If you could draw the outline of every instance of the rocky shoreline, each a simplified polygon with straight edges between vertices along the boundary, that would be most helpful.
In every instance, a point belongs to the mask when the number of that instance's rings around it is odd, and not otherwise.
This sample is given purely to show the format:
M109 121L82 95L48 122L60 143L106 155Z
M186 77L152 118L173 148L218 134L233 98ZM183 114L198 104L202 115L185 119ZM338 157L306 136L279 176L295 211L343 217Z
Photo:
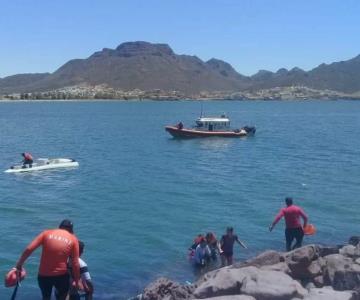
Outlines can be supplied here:
M211 271L200 277L194 284L182 285L166 278L160 278L146 287L141 295L137 296L132 300L170 300L193 299L224 300L348 300L360 300L360 237L355 236L350 238L348 246L334 246L310 245L285 253L270 250L266 251L254 258L226 267Z
M178 91L165 91L160 89L145 91L137 89L126 91L114 89L106 85L97 85L93 86L87 85L77 85L54 90L38 92L20 93L16 93L0 95L0 99L7 100L68 100L72 99L85 100L94 99L103 100L101 99L116 100L208 100L297 100L320 99L324 100L351 99L353 100L360 99L360 92L352 94L348 94L330 90L318 90L302 86L277 87L269 89L238 91L213 91L211 92L205 91L195 94L185 94Z

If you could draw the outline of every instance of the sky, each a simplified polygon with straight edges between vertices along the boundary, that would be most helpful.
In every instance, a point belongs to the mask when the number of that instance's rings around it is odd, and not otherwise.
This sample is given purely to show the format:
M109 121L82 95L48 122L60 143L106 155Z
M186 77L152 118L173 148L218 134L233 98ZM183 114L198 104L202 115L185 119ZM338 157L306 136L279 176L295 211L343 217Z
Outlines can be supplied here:
M149 42L166 43L178 54L196 55L204 61L214 57L228 62L239 72L245 75L251 75L262 69L273 71L283 67L290 69L296 66L308 70L320 64L349 59L360 54L360 0L209 0L40 0L0 0L0 77L21 73L53 72L70 59L87 57L103 48L115 48L123 42L140 40Z

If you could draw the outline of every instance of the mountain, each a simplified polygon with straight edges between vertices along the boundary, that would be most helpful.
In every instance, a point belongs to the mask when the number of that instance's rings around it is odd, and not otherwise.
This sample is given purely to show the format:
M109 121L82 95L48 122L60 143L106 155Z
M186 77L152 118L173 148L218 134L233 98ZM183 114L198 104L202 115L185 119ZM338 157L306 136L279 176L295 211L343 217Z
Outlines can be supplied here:
M218 91L222 92L267 89L276 87L301 86L322 90L327 89L347 93L352 93L360 91L360 55L347 61L337 62L328 65L323 64L307 72L296 67L290 70L282 68L275 72L262 70L252 76L245 76L238 73L229 63L213 58L205 62L195 56L177 54L166 44L155 44L141 41L124 43L113 49L105 48L84 59L76 59L70 60L53 73L27 74L15 75L0 79L0 94L10 93L39 92L58 89L71 86L86 85L96 86L104 85L117 90L130 91L136 89L144 91L160 90L170 92L175 90L187 95L197 95L203 91L212 92Z
M50 90L70 86L84 84L96 85L105 84L113 88L125 90L131 90L135 89L146 90L160 89L167 91L177 90L189 94L204 91L229 91L243 89L247 87L249 81L246 77L239 74L228 64L218 61L218 69L215 65L215 60L204 62L196 56L178 55L166 44L153 44L146 42L131 42L122 44L115 49L104 49L85 59L76 59L69 61L53 73L33 81L31 85L19 83L18 90L27 92ZM9 86L0 82L0 91L12 89L13 85Z
M360 55L347 61L335 62L331 64L322 64L308 72L298 68L294 68L290 70L280 69L275 73L264 71L259 72L251 77L253 86L254 89L265 88L281 87L299 85L320 90L328 89L345 93L354 93L360 91Z

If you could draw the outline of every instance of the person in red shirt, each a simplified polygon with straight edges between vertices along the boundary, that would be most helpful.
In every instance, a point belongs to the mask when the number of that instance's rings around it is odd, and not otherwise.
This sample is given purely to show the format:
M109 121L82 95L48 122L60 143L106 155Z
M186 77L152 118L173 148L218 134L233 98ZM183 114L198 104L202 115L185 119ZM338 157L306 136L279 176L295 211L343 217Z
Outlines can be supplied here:
M29 153L25 153L27 152L23 153L22 152L23 160L23 168L26 168L26 164L27 166L28 164L31 169L33 162L33 158L31 154Z
M285 198L286 208L282 208L275 218L273 222L269 227L269 231L271 232L275 226L280 220L283 216L285 219L286 228L285 230L286 246L286 250L289 251L293 249L301 247L304 234L303 229L306 225L308 220L307 216L301 208L293 204L293 199L289 197ZM297 241L293 247L292 244L294 239ZM303 220L303 227L301 221L301 217Z
M38 282L42 295L42 300L50 300L53 287L55 287L56 300L65 300L68 294L70 287L70 279L67 266L68 259L71 259L73 270L74 281L76 286L79 284L80 277L79 258L79 245L78 240L73 233L73 223L69 220L63 220L58 229L46 230L37 236L26 248L16 265L17 270L21 270L24 263L34 250L41 246L42 246L42 251L38 275Z

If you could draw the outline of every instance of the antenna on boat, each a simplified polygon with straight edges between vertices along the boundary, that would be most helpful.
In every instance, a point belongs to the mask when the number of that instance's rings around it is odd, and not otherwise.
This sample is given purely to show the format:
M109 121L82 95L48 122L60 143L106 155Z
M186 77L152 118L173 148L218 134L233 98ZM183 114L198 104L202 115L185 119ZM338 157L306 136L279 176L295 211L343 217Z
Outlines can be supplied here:
M201 109L200 118L202 118L203 114L203 102L201 102Z

